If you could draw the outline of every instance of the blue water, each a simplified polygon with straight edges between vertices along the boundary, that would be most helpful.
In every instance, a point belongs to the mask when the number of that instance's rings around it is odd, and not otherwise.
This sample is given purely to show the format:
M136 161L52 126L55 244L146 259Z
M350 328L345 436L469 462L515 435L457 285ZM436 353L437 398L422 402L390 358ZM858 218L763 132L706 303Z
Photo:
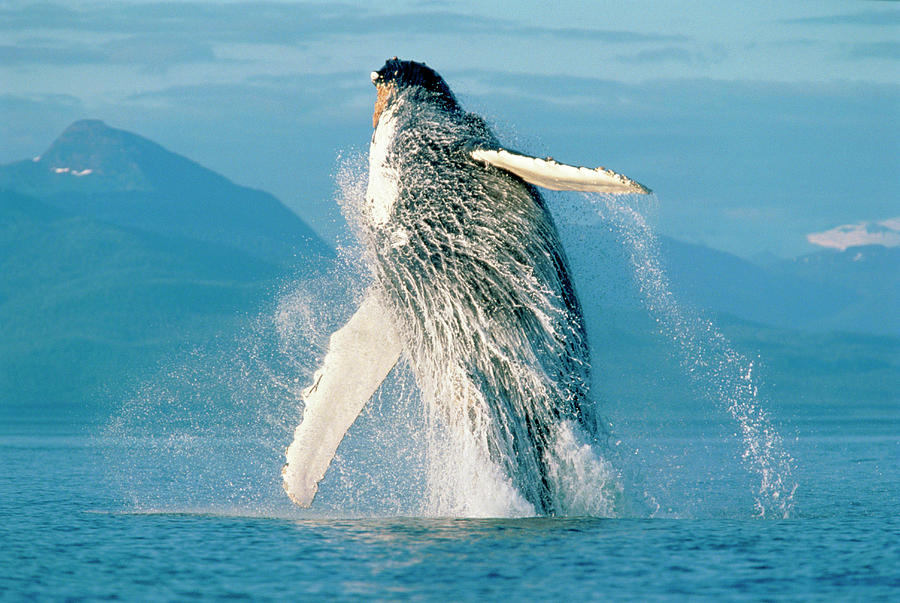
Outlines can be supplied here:
M872 413L798 417L788 430L799 476L794 518L757 520L749 507L722 519L712 507L687 518L448 519L391 517L347 519L332 510L317 517L282 506L244 501L221 504L197 496L193 508L185 504L142 506L109 475L109 459L122 452L123 442L92 430L60 433L39 424L7 425L0 436L0 596L3 600L107 598L180 600L197 598L292 599L303 597L446 600L496 598L647 600L695 598L753 600L887 600L900 598L900 415L891 408ZM716 484L721 498L728 499L729 484ZM274 492L280 479L276 467L270 474Z

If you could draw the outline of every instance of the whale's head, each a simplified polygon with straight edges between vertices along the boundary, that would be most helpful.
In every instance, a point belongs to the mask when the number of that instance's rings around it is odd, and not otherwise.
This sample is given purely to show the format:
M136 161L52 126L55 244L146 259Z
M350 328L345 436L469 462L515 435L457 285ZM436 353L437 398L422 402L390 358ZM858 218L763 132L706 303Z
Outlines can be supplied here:
M447 110L458 110L458 104L449 87L441 76L435 71L424 64L412 61L405 61L393 56L380 70L371 72L371 79L377 90L377 96L373 116L373 127L377 127L381 113L396 100L402 97L421 102L430 102L438 105Z

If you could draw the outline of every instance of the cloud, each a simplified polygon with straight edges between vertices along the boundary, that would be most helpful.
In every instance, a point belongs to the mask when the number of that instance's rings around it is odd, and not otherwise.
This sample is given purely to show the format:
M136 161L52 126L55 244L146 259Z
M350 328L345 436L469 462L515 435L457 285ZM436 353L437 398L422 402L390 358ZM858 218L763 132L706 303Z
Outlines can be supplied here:
M31 4L18 8L0 9L0 29L16 32L35 30L46 32L73 32L118 35L124 34L146 36L164 35L168 37L188 35L195 39L220 42L288 44L336 33L361 33L370 29L368 16L386 22L383 16L365 15L352 7L340 4L315 4L267 2L217 4L204 2L156 3L127 3L119 2L74 9L53 3ZM459 19L450 26L460 27ZM394 25L399 28L408 24Z
M851 46L849 50L845 53L845 57L853 60L870 59L882 59L895 60L900 59L900 42L895 42L885 41L883 42L859 43Z
M135 65L159 70L163 70L177 63L207 62L217 60L210 44L169 36L160 37L134 36L123 39L118 38L104 42L70 42L59 40L25 40L13 45L0 45L0 63L7 66L40 65L69 66L94 64L111 65Z
M259 76L235 83L206 83L172 86L157 90L130 95L123 102L132 107L146 107L154 110L171 111L188 114L196 121L234 120L245 121L249 120L301 124L312 126L358 123L365 127L369 123L374 92L367 74L352 72L321 74L293 74L286 76Z
M862 222L840 226L823 232L807 234L807 240L811 243L824 247L837 249L841 251L851 247L870 245L880 245L886 247L895 247L900 246L900 216L876 223L870 222Z
M144 36L134 36L124 39L118 39L105 43L102 48L108 55L110 62L133 63L154 66L164 66L178 63L222 61L217 58L211 45L207 43L173 36L158 37Z
M620 54L616 57L623 62L638 64L645 63L675 62L686 64L710 64L719 62L725 58L725 51L720 48L715 48L708 52L700 50L696 50L678 46L667 46L656 48L646 49L630 54Z
M766 121L766 127L779 129L815 124L817 130L824 124L843 124L860 130L873 124L873 111L886 115L896 114L896 104L900 99L900 85L842 82L797 83L753 81L731 81L703 78L651 80L636 84L600 78L477 70L461 70L445 74L454 89L466 92L473 90L480 98L499 94L519 105L519 99L541 98L548 102L565 106L575 99L585 100L580 112L596 119L595 110L607 115L613 110L618 117L635 117L653 123L660 121L682 123L715 120L731 124L751 124L754 129ZM897 136L880 121L880 130L888 137Z
M26 43L14 45L0 45L0 63L7 66L17 66L33 64L56 65L72 65L103 62L108 61L108 55L100 50L90 45L60 45L48 43Z
M523 37L544 36L565 39L583 40L587 39L610 43L672 42L685 40L684 36L616 30L602 30L586 28L560 28L525 26L514 21L445 10L414 10L394 13L362 10L358 7L337 3L244 2L223 4L200 2L175 3L119 3L75 9L58 4L30 4L22 7L0 9L0 29L15 32L38 30L45 32L73 32L151 37L162 35L169 41L187 36L194 42L270 44L290 45L337 36L391 35L457 35L462 34L509 35Z
M511 26L510 30L505 32L528 37L533 36L548 36L562 39L575 40L587 40L617 44L625 44L655 42L683 42L688 40L687 36L666 34L648 33L620 30L602 30L578 28L559 28L519 27Z
M841 26L845 25L878 27L893 26L900 24L900 11L894 10L869 10L852 13L788 19L781 22L793 25L812 25Z

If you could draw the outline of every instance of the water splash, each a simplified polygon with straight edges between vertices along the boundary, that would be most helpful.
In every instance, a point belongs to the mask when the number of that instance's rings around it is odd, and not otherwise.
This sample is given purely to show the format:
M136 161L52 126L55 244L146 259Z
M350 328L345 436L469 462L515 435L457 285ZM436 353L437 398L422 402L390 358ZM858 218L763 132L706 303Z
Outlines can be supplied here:
M657 239L643 211L625 202L625 198L606 195L584 195L583 200L589 209L611 227L627 252L630 266L642 300L663 333L678 349L681 365L697 388L706 396L715 401L720 409L725 409L736 424L743 448L742 459L748 470L757 476L759 484L755 499L755 513L761 517L789 517L793 511L795 489L793 460L784 447L781 438L761 404L753 373L754 363L735 350L725 336L713 323L680 304L673 294L668 278L660 263Z
M269 304L235 331L171 358L162 359L155 377L142 383L113 415L101 433L109 481L130 509L140 511L201 512L307 517L284 496L279 472L291 434L302 416L302 393L325 353L329 335L349 317L364 285L355 266L339 261L316 276L286 283ZM367 406L339 454L321 490L321 505L312 514L356 516L421 514L421 439L414 434L421 430L421 418L408 371L399 370ZM394 430L411 435L398 439Z
M113 417L105 435L119 442L108 462L111 476L137 509L227 509L284 516L305 516L282 495L279 472L285 448L302 413L302 392L324 355L329 335L349 317L372 278L361 262L363 251L352 241L341 248L340 261L318 277L291 282L240 332L167 362L155 380L144 385ZM472 421L491 421L491 416L449 413L425 403L410 366L400 365L368 405L349 433L321 487L314 512L331 516L366 515L494 516L529 516L535 512L488 452L488 430L471 429ZM670 342L677 348L683 371L732 423L740 441L742 462L756 480L754 498L758 516L785 517L792 513L794 496L793 462L760 402L755 365L733 349L720 330L677 302L660 263L656 239L641 209L621 203L621 197L566 195L578 207L565 210L570 214L592 215L604 221L627 256L630 271L644 304ZM548 449L547 476L561 515L656 515L653 488L643 494L649 509L637 508L632 498L635 479L623 472L625 455L642 456L647 451L613 430L612 445L587 437L577 424L561 421ZM339 200L351 224L365 194L365 154L350 153L338 169ZM592 266L583 267L582 280L599 278L596 257ZM455 386L439 382L434 388Z

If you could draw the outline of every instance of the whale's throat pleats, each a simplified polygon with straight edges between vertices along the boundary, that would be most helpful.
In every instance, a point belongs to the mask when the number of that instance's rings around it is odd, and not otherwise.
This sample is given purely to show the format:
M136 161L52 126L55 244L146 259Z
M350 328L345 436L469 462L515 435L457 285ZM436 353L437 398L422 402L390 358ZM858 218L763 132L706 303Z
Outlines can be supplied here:
M399 193L400 177L398 172L396 159L390 155L390 150L394 142L397 126L397 120L393 110L389 109L381 113L372 138L369 155L369 176L365 199L366 204L364 211L372 227L385 228L388 224L391 213L396 204Z

